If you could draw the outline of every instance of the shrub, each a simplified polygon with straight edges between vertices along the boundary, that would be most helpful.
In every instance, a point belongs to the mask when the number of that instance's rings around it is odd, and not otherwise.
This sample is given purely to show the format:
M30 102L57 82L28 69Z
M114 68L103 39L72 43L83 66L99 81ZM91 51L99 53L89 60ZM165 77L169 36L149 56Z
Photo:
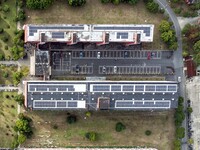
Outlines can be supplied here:
M19 103L18 104L22 106L24 103L24 98L23 94L18 94L20 95L16 95L14 98L15 101Z
M103 4L111 2L111 0L101 0L101 3L105 3Z
M6 72L4 72L3 75L4 78L6 78L10 75Z
M97 133L95 132L89 132L85 134L85 137L91 141L96 141L97 137Z
M26 2L26 6L30 9L45 9L49 7L53 4L54 0L27 0Z
M193 109L191 107L187 107L187 111L190 115L193 111Z
M4 42L7 42L8 41L8 37L9 36L5 35L0 39Z
M0 28L0 33L3 33L4 31L4 29L2 28Z
M69 5L74 7L79 6L83 6L86 2L86 0L68 0L68 3Z
M88 117L91 117L91 113L92 112L88 111L84 114Z
M179 139L184 138L185 134L185 128L183 127L178 127L176 130L176 137Z
M76 122L77 120L76 116L75 115L71 115L67 117L67 122L70 124L72 124Z
M23 134L19 134L18 137L18 143L21 144L25 142L26 138L27 137Z
M151 12L153 13L157 13L159 9L159 5L156 3L152 1L153 2L148 2L146 5L147 9Z
M4 49L7 50L8 50L8 45L5 45Z
M126 129L125 125L120 122L119 121L116 125L115 131L116 130L117 132L121 132L121 131Z
M4 13L5 12L6 13L7 11L8 13L10 9L8 5L4 5L2 9Z
M150 130L146 130L145 133L145 135L149 136L149 134L150 136L152 132Z

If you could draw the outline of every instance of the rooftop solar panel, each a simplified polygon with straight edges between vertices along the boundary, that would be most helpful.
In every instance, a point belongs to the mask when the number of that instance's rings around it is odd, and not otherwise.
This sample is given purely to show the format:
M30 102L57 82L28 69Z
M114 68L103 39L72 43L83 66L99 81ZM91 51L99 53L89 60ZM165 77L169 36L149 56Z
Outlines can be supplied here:
M121 91L121 86L119 85L112 85L111 87L111 91L114 91L112 92L117 91Z
M128 39L128 32L117 32L117 39Z
M97 91L104 92L102 91L106 92L109 92L110 90L110 86L108 85L93 85L93 91L96 92L94 91L99 92Z
M64 32L52 32L52 38L60 38L60 39L64 38Z
M45 101L34 101L34 108L54 108L55 106L55 102Z
M144 85L135 85L135 91L139 91L137 92L141 91L144 91Z
M175 92L177 91L177 86L175 85L168 85L168 91Z
M156 91L164 91L162 92L167 91L167 86L165 85L157 85L156 87Z
M67 104L66 106L66 102L58 102L57 100L57 107L60 108L58 107L62 108L66 108Z
M132 92L134 87L132 86L124 85L123 87L123 91L131 91Z
M155 90L155 85L146 85L145 87L145 91L151 92L150 91L154 92Z
M78 105L77 102L68 102L68 107L71 108L69 107L73 108L77 108Z

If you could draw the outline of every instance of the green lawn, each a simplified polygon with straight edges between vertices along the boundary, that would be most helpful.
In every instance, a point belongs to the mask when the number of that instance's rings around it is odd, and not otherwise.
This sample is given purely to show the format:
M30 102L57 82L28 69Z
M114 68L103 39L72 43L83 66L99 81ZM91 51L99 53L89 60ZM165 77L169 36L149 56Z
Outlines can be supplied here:
M5 57L8 58L12 55L11 54L9 50L12 46L13 45L14 31L16 31L16 22L14 21L16 14L16 4L15 0L8 0L5 2L2 1L2 3L0 7L1 7L1 9L6 5L10 6L9 7L9 11L5 13L5 11L4 13L2 9L0 12L0 28L3 28L4 30L4 32L0 34L0 54L1 53L5 54ZM1 39L4 36L8 36L9 39L8 42L3 42ZM5 46L8 46L8 50L5 50Z
M35 11L37 10L26 10L27 19L25 23L30 24L155 24L154 33L154 42L150 44L145 44L143 49L165 49L165 45L163 43L160 39L160 34L158 30L159 23L164 18L163 14L153 14L146 10L145 6L142 0L136 5L134 6L126 4L115 5L111 4L103 4L98 0L87 0L87 4L82 7L73 8L67 5L66 0L58 0L54 2L53 6L45 10Z
M13 127L17 118L17 103L13 100L12 96L13 94L13 96L17 94L16 92L0 92L0 140L0 147L8 148L10 147L16 133L14 132ZM6 95L9 95L9 98L6 98Z
M75 112L69 112L78 116L78 121L74 124L70 124L70 125L66 123L67 112L51 111L33 111L25 113L33 119L34 134L33 137L25 142L23 146L26 147L49 147L53 146L59 147L76 146L146 146L153 147L157 148L161 150L173 150L174 130L175 130L173 117L174 111L159 112L155 112L151 113L147 112L140 112L126 111L128 112L120 111L114 111L109 112L105 111L99 112L93 112L91 117L84 119L85 115L84 112L77 111ZM98 132L97 141L91 142L86 139L84 135L89 131L93 131ZM119 121L126 125L126 129L120 133L115 131L115 124ZM148 136L144 135L146 130L152 130L152 135ZM53 129L53 125L58 125L58 129Z

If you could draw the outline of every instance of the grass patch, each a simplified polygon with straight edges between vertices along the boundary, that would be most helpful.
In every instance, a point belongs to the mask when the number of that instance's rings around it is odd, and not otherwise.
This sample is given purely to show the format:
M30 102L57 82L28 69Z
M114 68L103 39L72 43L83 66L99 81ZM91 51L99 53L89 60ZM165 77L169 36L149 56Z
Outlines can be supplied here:
M85 119L85 112L76 112L70 113L77 116L77 122L74 124L69 124L66 122L67 114L66 112L50 111L32 111L27 113L28 116L32 118L33 122L34 130L34 134L32 138L27 140L23 146L26 147L28 146L33 147L49 147L54 146L60 147L73 146L77 147L78 146L146 146L153 147L164 150L168 150L173 149L174 131L175 130L173 117L174 111L157 112L153 112L149 113L145 112L119 111L107 112L93 112L91 117ZM93 142L89 141L84 135L88 132L97 132L97 141ZM116 132L115 127L117 122L123 122L127 129L122 132ZM147 136L144 134L146 130L150 130L153 134L151 136ZM56 130L51 127L55 124L59 127ZM129 138L126 136L129 135Z
M5 4L6 5L9 7L9 11L7 12L0 11L0 27L4 29L4 31L1 35L0 33L0 52L5 54L5 58L9 58L11 55L10 51L8 50L5 50L5 46L9 46L8 47L9 50L11 48L13 44L14 32L16 29L16 22L14 20L16 16L16 1L14 0L7 0L6 2L2 1L2 8ZM3 42L1 39L2 36L7 36L9 38L8 42Z
M17 118L17 103L13 100L12 95L14 96L18 94L15 92L0 92L0 98L1 96L0 103L0 128L1 132L0 137L1 141L0 143L0 147L9 148L10 148L11 144L14 139L15 134L16 134L14 130L13 129L14 124L15 126L15 122ZM6 95L9 95L9 98L6 98Z
M60 1L55 1L54 5L49 8L50 9L44 10L26 10L27 18L25 23L32 24L155 24L154 33L154 43L144 44L144 49L165 49L165 45L163 43L160 39L160 34L158 30L159 25L160 21L164 18L162 14L152 14L146 9L144 4L142 0L137 4L133 6L132 5L124 4L114 5L110 3L108 4L103 4L98 0L87 0L87 2L84 6L77 8L71 7L67 5L66 0L58 0Z
M14 66L12 66L0 65L0 75L1 73L0 80L0 84L6 84L4 85L14 84L12 76L13 76L13 72L14 74L17 70L17 66L12 65ZM4 77L3 75L4 73L8 73L8 77Z

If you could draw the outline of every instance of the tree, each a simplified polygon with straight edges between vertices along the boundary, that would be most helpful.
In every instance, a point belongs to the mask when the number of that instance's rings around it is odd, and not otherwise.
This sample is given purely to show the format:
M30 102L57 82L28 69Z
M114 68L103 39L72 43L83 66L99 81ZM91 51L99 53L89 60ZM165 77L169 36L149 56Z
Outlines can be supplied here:
M103 4L111 2L111 0L101 0L101 3L105 3Z
M84 6L82 5L86 4L86 0L68 0L68 3L69 5L74 7L79 6Z
M18 85L20 81L23 76L22 72L18 71L14 73L13 74L13 80L15 85Z
M97 135L97 133L95 132L89 132L85 134L85 137L91 141L96 141Z
M27 0L26 2L26 6L30 9L45 9L49 7L53 4L54 0Z
M200 53L200 40L196 42L193 47L195 53Z
M26 140L26 136L23 134L19 134L18 137L18 143L21 144L25 142Z
M167 30L169 31L164 32L161 34L161 38L164 42L168 42L173 36L173 31L171 30Z
M183 127L178 127L176 130L176 137L179 139L184 138L185 134L185 128Z
M31 131L31 129L28 121L26 120L17 120L16 122L16 126L15 124L17 131L18 131L23 134Z
M112 3L116 5L118 5L120 2L120 0L111 0Z
M162 20L159 26L159 31L163 33L164 32L166 32L170 30L170 23L168 21L164 20Z
M151 135L151 131L150 130L146 130L145 133L147 136Z
M157 13L159 9L159 5L156 3L152 1L153 2L148 2L146 5L147 9L151 12L153 13Z
M116 125L115 129L117 132L121 132L121 131L126 129L125 125L120 122L119 121Z
M15 101L19 103L19 105L23 105L24 103L24 98L23 94L18 94L20 95L16 95L14 98ZM23 117L23 119L24 119L24 118Z
M70 124L72 124L76 122L77 120L76 116L75 115L71 115L67 117L67 122Z
M181 150L181 141L178 139L177 138L174 142L174 149L177 150Z
M191 107L187 107L187 111L190 115L193 111L193 109Z

